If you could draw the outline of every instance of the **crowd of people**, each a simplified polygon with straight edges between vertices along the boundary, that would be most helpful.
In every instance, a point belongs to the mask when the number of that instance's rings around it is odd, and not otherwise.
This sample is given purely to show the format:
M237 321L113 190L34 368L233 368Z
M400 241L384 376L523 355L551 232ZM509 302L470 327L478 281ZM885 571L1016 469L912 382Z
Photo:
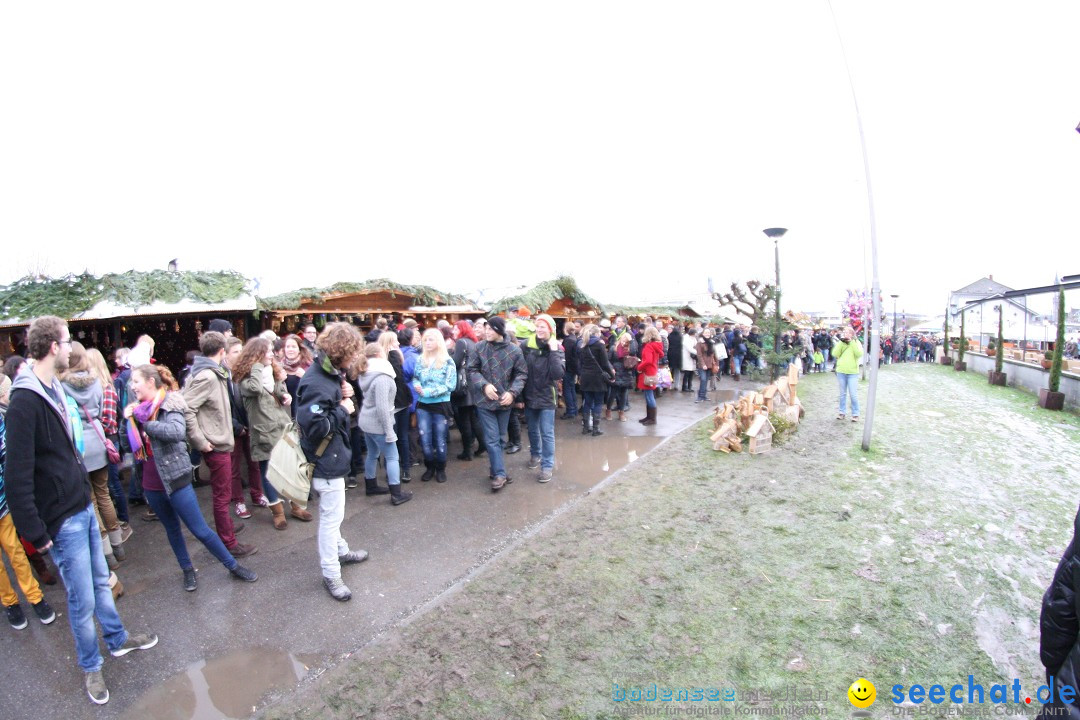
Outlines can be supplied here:
M275 530L286 531L291 521L316 522L320 573L329 596L342 602L352 598L341 567L366 561L367 551L352 548L341 532L347 492L363 483L366 496L388 496L390 508L409 502L413 468L424 467L419 481L446 482L453 427L461 439L460 462L486 456L490 491L499 493L512 481L504 457L521 451L527 429L530 469L539 483L551 482L556 469L555 421L580 419L582 435L601 436L607 421L627 422L631 397L638 392L644 404L643 425L657 424L658 398L665 392L695 392L702 403L721 375L739 378L763 369L770 342L754 327L643 320L631 326L623 316L586 323L521 312L423 328L413 319L379 318L366 336L353 324L337 322L280 337L271 330L243 342L226 320L213 320L178 373L154 360L155 339L142 335L132 348L117 349L111 373L102 354L73 340L63 319L40 317L27 330L27 357L8 358L0 385L0 471L0 542L24 595L42 624L56 619L37 584L58 582L45 557L51 555L68 594L69 619L89 696L94 703L108 702L94 620L100 624L112 655L151 648L158 640L152 633L128 633L116 611L115 601L124 591L118 574L133 534L132 517L162 524L186 592L197 591L199 579L185 541L184 526L238 582L257 582L258 574L244 565L259 548L239 538L254 508L264 507ZM831 359L841 380L840 417L844 417L844 394L850 395L853 421L859 417L853 378L863 351L848 327L842 331L791 331L780 337L787 359L809 372L827 370ZM318 496L317 513L278 494L269 477L271 451L293 423L313 471L311 490ZM5 572L0 575L0 595L11 626L20 630L28 623ZM210 486L212 525L202 514L194 488Z

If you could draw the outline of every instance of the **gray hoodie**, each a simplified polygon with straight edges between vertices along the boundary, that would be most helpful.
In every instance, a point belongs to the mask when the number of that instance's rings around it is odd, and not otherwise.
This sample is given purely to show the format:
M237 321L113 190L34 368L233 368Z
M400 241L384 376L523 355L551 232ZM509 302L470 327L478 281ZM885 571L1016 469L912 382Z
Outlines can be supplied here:
M388 443L396 442L394 411L394 401L396 393L395 372L388 360L376 357L368 359L368 368L358 379L363 397L359 418L359 427L363 432L375 435L385 435Z
M65 374L61 382L64 392L79 405L79 416L82 420L83 454L84 464L90 472L106 467L108 463L106 451L103 440L103 429L101 421L104 395L100 381L88 371L79 371Z

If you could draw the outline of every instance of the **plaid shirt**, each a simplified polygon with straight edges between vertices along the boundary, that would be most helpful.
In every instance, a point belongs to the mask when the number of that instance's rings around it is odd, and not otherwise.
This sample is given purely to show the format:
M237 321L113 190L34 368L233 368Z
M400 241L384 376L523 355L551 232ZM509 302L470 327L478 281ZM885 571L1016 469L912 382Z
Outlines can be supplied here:
M118 431L117 422L117 402L118 398L115 390L110 384L104 386L102 413L100 418L105 436L115 435Z

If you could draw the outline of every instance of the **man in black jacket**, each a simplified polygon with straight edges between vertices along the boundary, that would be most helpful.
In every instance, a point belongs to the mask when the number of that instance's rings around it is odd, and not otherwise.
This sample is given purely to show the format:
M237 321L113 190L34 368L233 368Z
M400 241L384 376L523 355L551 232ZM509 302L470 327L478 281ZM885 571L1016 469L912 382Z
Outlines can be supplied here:
M555 460L555 415L557 407L558 381L563 378L565 369L562 350L554 336L555 323L549 314L539 314L535 320L536 334L521 343L528 372L523 393L530 445L530 469L540 468L538 482L545 483L551 481Z
M67 594L68 611L80 667L86 672L85 685L91 700L98 705L108 702L109 693L101 672L103 664L93 620L96 615L111 654L116 657L157 645L157 635L127 633L118 615L109 585L110 574L104 555L99 527L91 498L88 474L76 445L64 392L55 375L67 369L71 346L70 330L61 318L46 315L33 321L28 332L28 344L34 367L24 367L13 384L7 416L8 458L5 477L8 502L17 531L43 555L51 551L62 575Z
M352 455L349 419L355 408L351 397L346 397L344 372L361 353L362 337L358 329L347 323L337 322L328 325L318 337L315 361L305 373L298 387L296 420L301 433L301 445L308 460L315 464L311 488L319 493L319 510L317 542L324 585L335 600L344 601L351 599L351 592L341 578L341 565L362 562L369 556L365 550L351 551L341 534L345 500L345 477L350 472Z

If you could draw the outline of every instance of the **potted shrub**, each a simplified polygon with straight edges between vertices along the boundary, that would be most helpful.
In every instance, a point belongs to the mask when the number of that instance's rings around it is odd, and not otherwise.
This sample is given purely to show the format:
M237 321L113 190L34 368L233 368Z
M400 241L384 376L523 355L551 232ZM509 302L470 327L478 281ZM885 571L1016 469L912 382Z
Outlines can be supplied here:
M1003 367L1004 351L996 354L995 365L995 369L989 373L989 384L999 386L1005 386L1007 383L1006 373L1003 372ZM996 341L996 348L1003 348L1003 308L998 305L999 318L998 329ZM992 355L992 349L995 345L995 340L990 341L991 351L987 353Z
M1048 388L1040 390L1039 401L1040 407L1052 410L1062 410L1064 406L1064 393L1060 392L1060 386L1065 338L1065 301L1063 288L1059 286L1059 291L1057 321L1057 331L1050 370Z
M995 357L997 353L996 352L996 343L995 339L990 339L987 345L986 352L987 357Z
M1053 358L1053 354L1054 354L1052 350L1048 350L1044 352L1043 358L1040 362L1043 369L1048 370L1052 369Z
M966 371L966 364L964 361L964 355L967 348L967 341L965 333L965 315L961 312L961 327L959 340L957 346L957 360L954 365L954 370L959 371Z

